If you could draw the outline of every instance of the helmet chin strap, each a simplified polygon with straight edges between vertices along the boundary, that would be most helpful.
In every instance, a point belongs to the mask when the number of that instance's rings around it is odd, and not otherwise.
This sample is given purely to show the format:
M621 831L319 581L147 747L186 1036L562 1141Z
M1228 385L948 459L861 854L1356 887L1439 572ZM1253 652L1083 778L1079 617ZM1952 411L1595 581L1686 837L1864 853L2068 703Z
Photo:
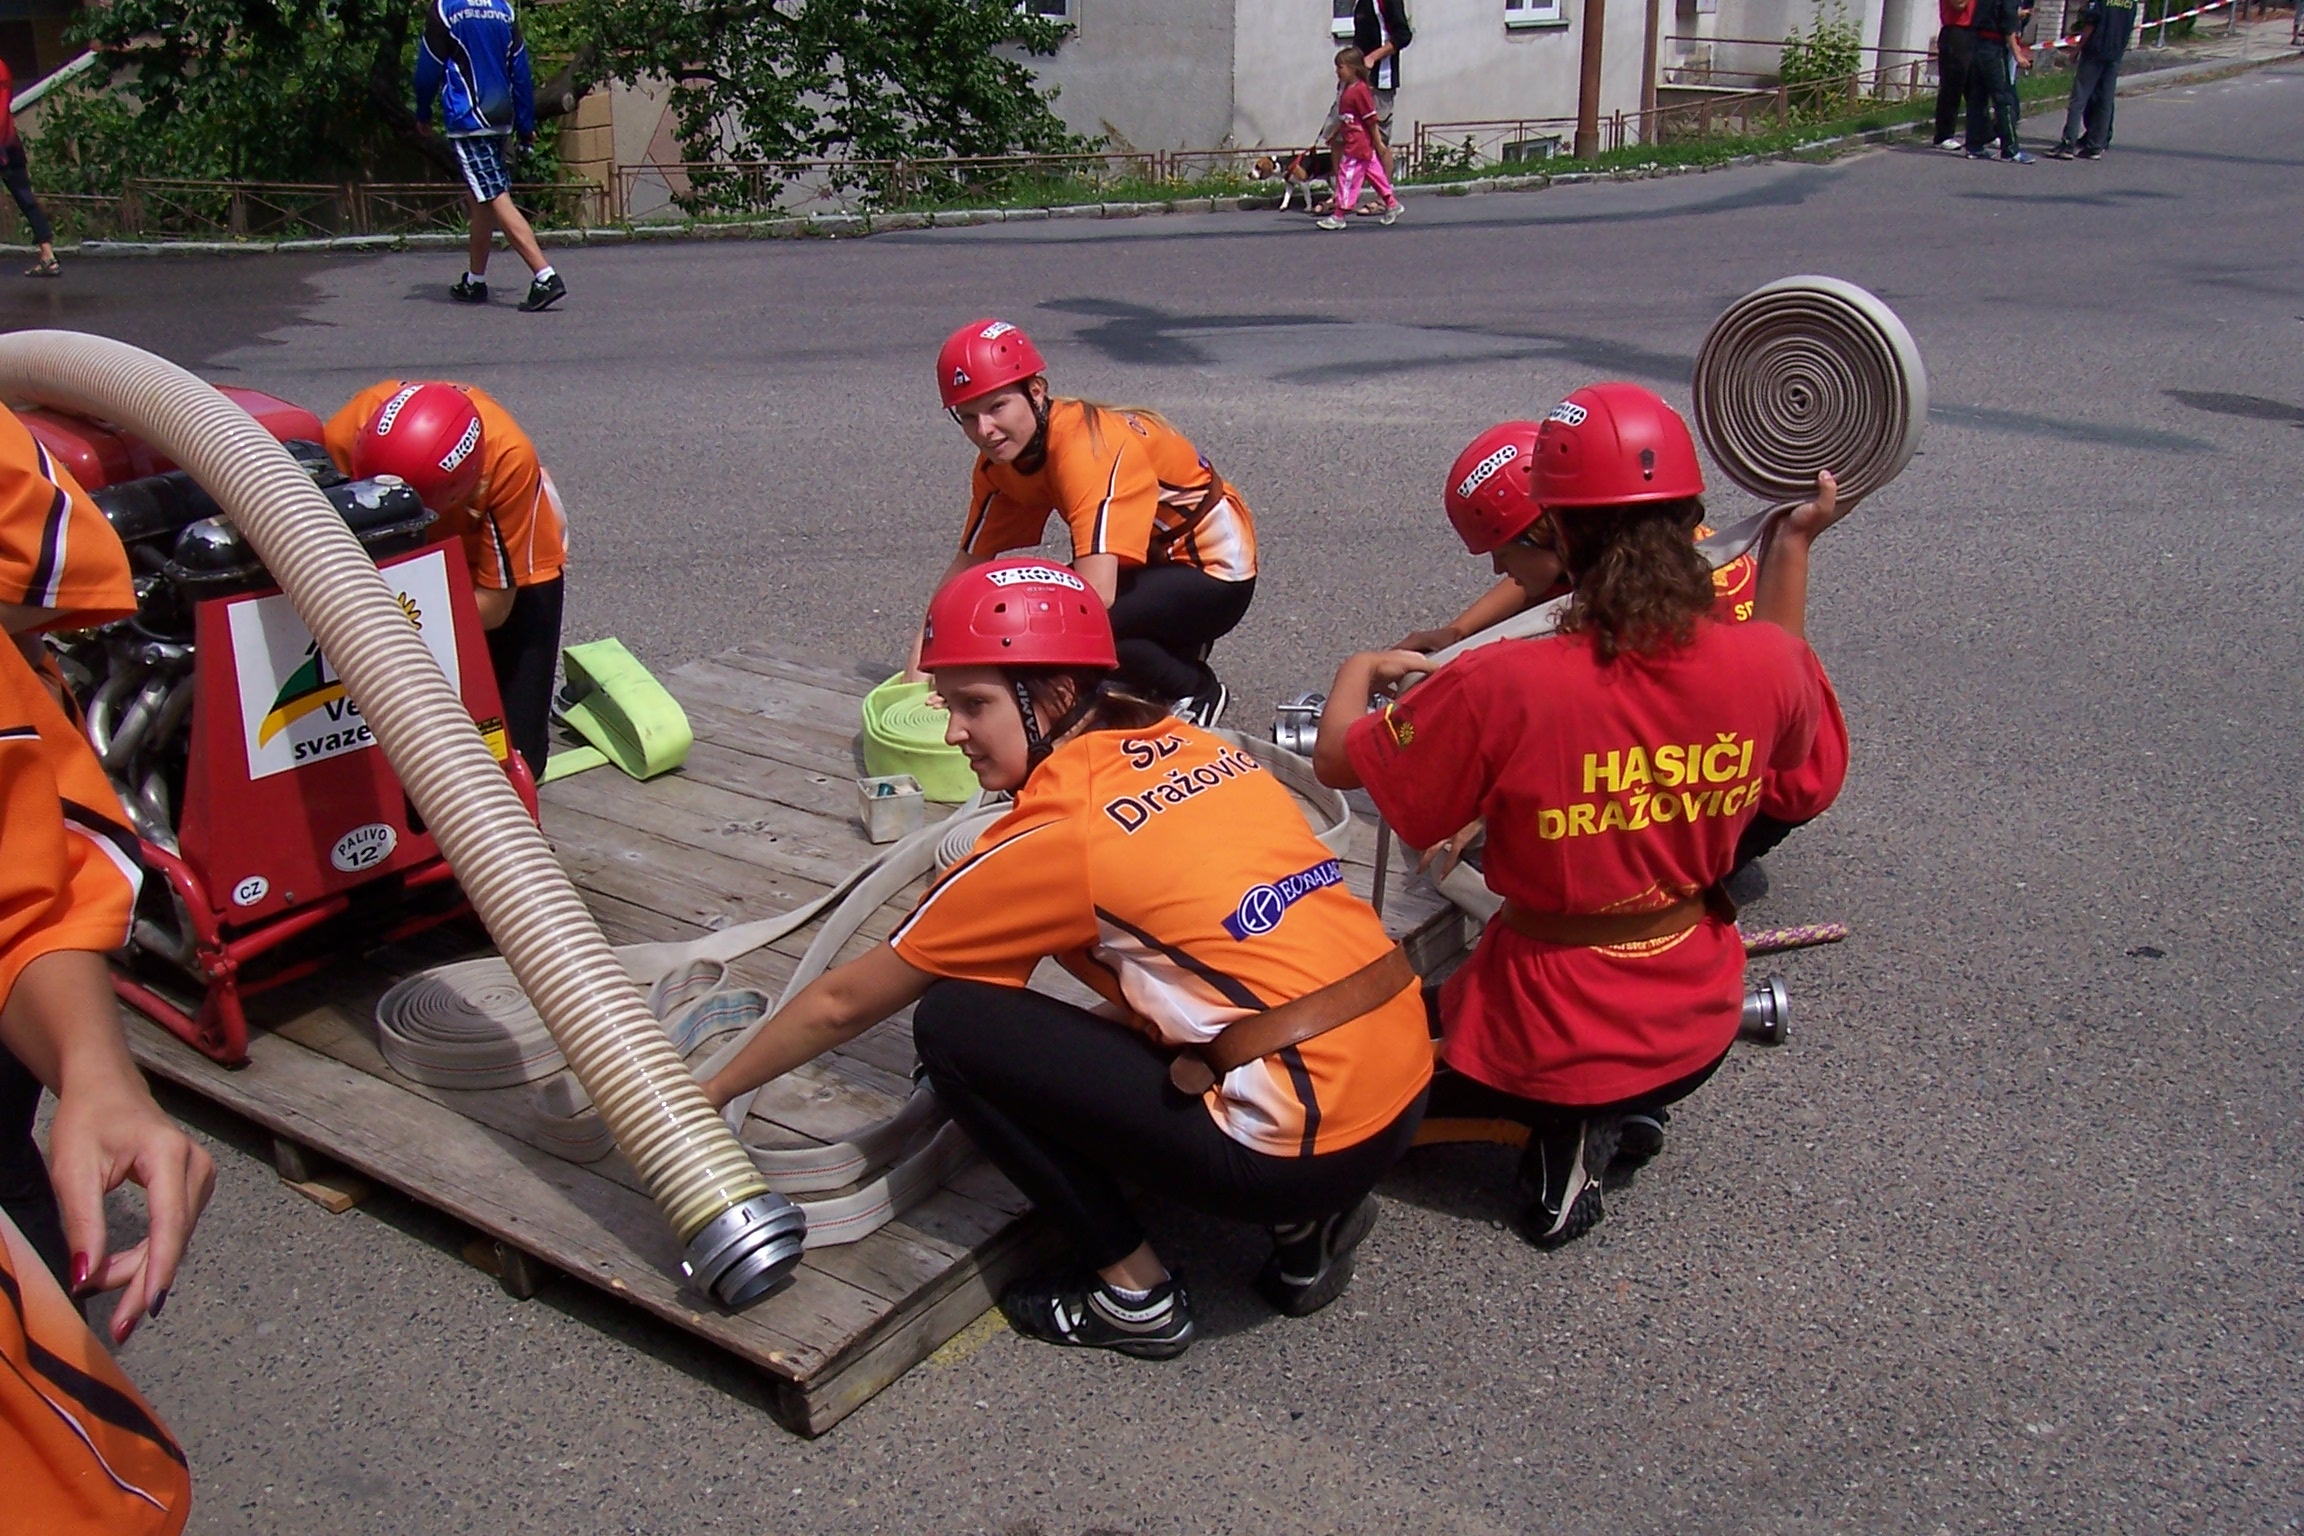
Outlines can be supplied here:
M1082 722L1103 698L1107 684L1100 682L1077 699L1069 710L1044 733L1039 726L1034 702L1023 679L1011 672L1008 679L1019 708L1027 744L1027 776L1043 762L1069 733Z

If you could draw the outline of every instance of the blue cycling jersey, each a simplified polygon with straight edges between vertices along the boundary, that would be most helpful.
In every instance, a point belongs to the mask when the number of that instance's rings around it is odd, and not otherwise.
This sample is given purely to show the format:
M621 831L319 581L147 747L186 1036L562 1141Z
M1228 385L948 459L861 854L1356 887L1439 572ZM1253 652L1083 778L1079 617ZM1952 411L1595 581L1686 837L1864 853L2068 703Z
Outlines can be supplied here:
M436 96L449 137L517 134L524 140L536 132L533 85L525 43L510 0L432 0L417 58L414 82L418 120L427 122Z

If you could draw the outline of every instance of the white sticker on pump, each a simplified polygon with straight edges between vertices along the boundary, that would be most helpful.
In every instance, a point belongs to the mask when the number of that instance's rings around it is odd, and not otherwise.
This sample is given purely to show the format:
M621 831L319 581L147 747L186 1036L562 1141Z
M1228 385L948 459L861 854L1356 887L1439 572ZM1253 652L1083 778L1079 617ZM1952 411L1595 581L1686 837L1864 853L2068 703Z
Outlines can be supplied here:
M378 868L391 854L397 844L397 831L390 824L378 822L362 825L343 835L333 846L330 857L332 865L341 872L354 873Z
M374 736L286 595L276 594L230 602L227 615L242 714L249 778L255 780L374 746ZM381 571L403 612L418 630L455 691L461 692L460 668L450 613L446 550L436 548Z

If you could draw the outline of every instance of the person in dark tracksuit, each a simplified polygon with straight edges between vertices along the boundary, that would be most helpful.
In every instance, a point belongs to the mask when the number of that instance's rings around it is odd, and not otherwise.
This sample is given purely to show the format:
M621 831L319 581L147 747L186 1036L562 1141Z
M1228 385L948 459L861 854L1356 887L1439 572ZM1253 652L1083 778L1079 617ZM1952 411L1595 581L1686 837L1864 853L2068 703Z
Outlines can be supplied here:
M2099 159L2108 147L2112 131L2117 80L2120 65L2134 29L2135 0L2091 0L2082 19L2082 37L2065 125L2059 142L2047 152L2055 159Z
M2020 149L2017 136L2017 107L2011 48L2021 24L2020 0L1977 0L1973 23L1975 46L1967 87L1968 121L1967 155L1972 159L1991 158L1990 143L1998 139L2000 160L2032 164L2034 158Z
M1977 0L1939 0L1940 31L1938 41L1939 94L1936 107L1934 141L1937 148L1951 150L1963 147L1956 131L1968 88L1974 45L1973 17Z
M26 220L37 248L37 259L24 275L35 277L55 277L61 274L53 247L53 228L30 184L27 154L13 115L13 78L5 62L0 60L0 177Z

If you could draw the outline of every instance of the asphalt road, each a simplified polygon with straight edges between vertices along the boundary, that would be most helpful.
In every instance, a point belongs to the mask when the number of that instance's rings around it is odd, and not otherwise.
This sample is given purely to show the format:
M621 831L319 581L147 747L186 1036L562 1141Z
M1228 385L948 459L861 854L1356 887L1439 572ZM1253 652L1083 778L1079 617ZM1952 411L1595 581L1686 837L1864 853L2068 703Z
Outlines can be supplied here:
M325 410L381 374L456 375L494 389L535 432L577 521L570 635L615 633L664 664L764 635L842 655L895 657L960 524L968 452L935 407L928 359L952 324L997 312L1033 330L1063 391L1164 407L1245 491L1262 525L1266 569L1254 612L1218 653L1243 725L1353 649L1447 615L1488 578L1445 534L1439 479L1471 433L1599 377L1631 376L1680 399L1705 324L1738 293L1790 271L1841 274L1894 303L1926 352L1937 408L1921 458L1819 551L1812 636L1842 689L1857 755L1842 803L1770 859L1769 920L1848 919L1851 943L1782 960L1799 1010L1787 1048L1738 1052L1594 1237L1541 1256L1505 1229L1508 1157L1427 1150L1396 1173L1353 1291L1315 1320L1275 1321L1247 1290L1260 1240L1173 1210L1155 1228L1193 1275L1208 1334L1173 1365L1069 1355L981 1327L813 1444L775 1428L739 1371L567 1283L521 1305L458 1260L450 1227L392 1198L334 1219L281 1189L250 1143L203 1115L225 1175L174 1301L125 1358L189 1449L203 1532L1262 1532L2290 1530L2302 1521L2297 825L2282 786L2304 777L2296 538L2304 404L2304 67L2121 103L2119 145L2101 164L1979 165L1915 149L1645 183L1419 203L1401 227L1330 236L1270 213L921 232L852 243L707 244L567 252L571 301L545 318L450 307L453 257L74 264L64 284L0 293L0 320L104 329Z

